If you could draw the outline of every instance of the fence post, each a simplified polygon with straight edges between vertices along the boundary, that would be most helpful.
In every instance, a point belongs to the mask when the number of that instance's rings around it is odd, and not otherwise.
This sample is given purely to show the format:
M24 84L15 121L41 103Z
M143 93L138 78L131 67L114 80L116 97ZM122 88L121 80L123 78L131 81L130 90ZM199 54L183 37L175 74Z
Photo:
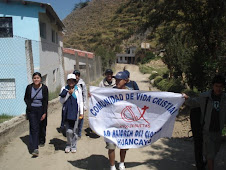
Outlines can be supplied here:
M79 70L79 63L78 52L75 52L75 56L76 64L76 70Z
M59 50L58 49L59 53L59 64L60 78L61 86L65 86L65 82L64 77L65 79L64 75L65 77L64 73L65 73L64 63L63 52L61 51L63 51L62 47L59 46L58 48Z
M102 76L102 69L101 56L98 56L98 64L99 72L99 76Z
M25 40L25 47L26 59L27 73L27 77L29 85L31 82L32 84L32 76L34 72L34 65L33 60L32 47L31 40Z
M95 81L97 77L100 77L98 76L97 75L97 66L96 65L97 63L95 55L93 55L93 65L94 75L94 79L93 77L94 81Z
M89 55L85 54L86 60L86 70L87 80L87 84L91 83L90 82L90 78L89 65L88 56Z

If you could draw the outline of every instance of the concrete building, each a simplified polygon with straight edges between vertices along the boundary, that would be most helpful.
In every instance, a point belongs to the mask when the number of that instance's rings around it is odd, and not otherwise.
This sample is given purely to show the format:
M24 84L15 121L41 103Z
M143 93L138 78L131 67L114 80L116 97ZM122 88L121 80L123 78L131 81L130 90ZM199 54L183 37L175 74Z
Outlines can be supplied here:
M76 62L77 60L79 64L78 63L79 68L77 69L79 69L81 73L82 79L84 79L85 82L86 80L86 64L88 61L89 67L90 69L91 67L91 65L94 58L94 54L90 52L84 51L79 50L70 48L63 48L63 59L65 75L65 79L66 79L66 75L73 72L76 68ZM76 52L78 55L78 59L76 60ZM87 61L86 57L87 55L88 59ZM92 71L91 74L93 73Z
M121 63L134 64L135 60L135 55L136 47L134 46L133 46L126 48L126 49L124 53L120 53L116 54L117 59L117 63Z
M63 47L62 39L63 33L62 33L64 26L63 24L53 9L49 4L17 0L0 0L0 114L19 115L25 113L25 104L23 100L26 86L32 82L31 75L37 71L41 73L43 77L43 81L49 88L49 92L54 92L56 89L64 84L62 62L62 45Z

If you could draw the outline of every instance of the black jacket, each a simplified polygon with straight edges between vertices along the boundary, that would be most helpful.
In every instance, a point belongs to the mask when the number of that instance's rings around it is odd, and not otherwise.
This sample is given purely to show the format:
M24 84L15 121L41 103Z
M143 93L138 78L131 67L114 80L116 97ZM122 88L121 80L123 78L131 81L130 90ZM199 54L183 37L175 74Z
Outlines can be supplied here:
M42 102L43 110L43 114L46 113L47 115L48 101L48 89L46 85L42 84L42 93L43 97ZM31 84L29 84L26 89L25 93L24 100L27 106L27 110L30 110L31 108L31 94L33 83Z

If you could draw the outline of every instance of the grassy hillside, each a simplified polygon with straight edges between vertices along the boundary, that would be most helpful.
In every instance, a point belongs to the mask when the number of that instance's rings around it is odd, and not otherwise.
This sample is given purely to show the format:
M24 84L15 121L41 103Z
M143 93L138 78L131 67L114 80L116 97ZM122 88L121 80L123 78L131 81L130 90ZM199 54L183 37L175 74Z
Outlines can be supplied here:
M133 45L140 46L140 43L145 40L149 42L154 46L156 45L155 40L151 41L149 39L150 30L148 24L148 16L151 11L151 0L92 0L87 6L81 9L78 9L73 12L63 21L66 27L67 32L64 39L64 43L66 47L77 48L85 50L96 51L97 48L101 46L105 48L109 49L115 52L120 52L123 46Z
M113 39L114 35L108 28L109 23L111 23L111 19L114 15L118 8L128 0L113 0L115 1L107 0L94 0L90 2L89 2L88 6L85 7L81 9L78 9L74 11L63 21L66 27L66 34L64 39L64 43L66 47L78 48L81 49L94 51L95 47L101 44L105 44L109 41Z

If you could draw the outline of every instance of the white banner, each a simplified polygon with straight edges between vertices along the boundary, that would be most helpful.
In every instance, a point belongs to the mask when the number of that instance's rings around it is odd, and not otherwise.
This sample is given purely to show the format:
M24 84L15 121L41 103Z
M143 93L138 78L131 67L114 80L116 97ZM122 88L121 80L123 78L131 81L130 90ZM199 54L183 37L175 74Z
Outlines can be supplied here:
M154 142L163 137L171 137L172 135L175 119L176 116L180 107L184 103L184 98L182 98L182 94L167 92L150 92L134 90L130 90L107 88L103 88L91 86L90 89L91 96L90 99L90 104L89 121L91 129L95 131L97 134L106 138L117 145L118 147L122 149L143 147L149 145Z

